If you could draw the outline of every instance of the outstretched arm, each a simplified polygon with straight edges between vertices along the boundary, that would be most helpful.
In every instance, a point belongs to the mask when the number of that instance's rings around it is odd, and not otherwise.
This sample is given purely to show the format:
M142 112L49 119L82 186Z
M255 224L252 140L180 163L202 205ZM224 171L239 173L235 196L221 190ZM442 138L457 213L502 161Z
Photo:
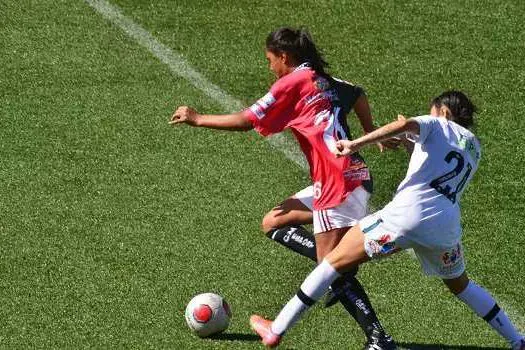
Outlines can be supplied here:
M407 152L411 155L414 149L414 141L408 138L406 134L404 134L400 136L400 140L404 147ZM406 120L406 118L402 115L398 115L398 120Z
M241 112L231 114L219 115L210 115L200 114L192 108L187 106L180 106L173 114L169 122L170 125L175 125L183 123L197 127L203 127L222 130L243 131L251 130L253 126L250 120Z
M347 140L341 140L336 143L337 149L335 153L338 156L345 156L356 152L360 149L367 145L383 141L406 132L414 134L419 134L419 125L414 119L404 119L400 118L399 120L388 124L376 130L353 141Z
M365 133L367 134L372 132L376 129L373 123L373 119L369 105L368 98L363 93L356 101L353 108ZM377 145L382 153L384 148L395 149L399 146L399 140L393 139L383 140L382 142L378 142Z

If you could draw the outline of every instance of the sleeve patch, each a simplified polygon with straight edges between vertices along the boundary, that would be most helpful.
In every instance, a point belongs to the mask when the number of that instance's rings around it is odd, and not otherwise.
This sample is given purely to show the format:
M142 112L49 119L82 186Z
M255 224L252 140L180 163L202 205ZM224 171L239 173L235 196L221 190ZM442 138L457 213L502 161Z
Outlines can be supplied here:
M258 119L260 119L264 118L266 114L266 110L273 104L277 101L275 100L274 96L270 93L268 93L260 99L250 107L250 110L256 115Z

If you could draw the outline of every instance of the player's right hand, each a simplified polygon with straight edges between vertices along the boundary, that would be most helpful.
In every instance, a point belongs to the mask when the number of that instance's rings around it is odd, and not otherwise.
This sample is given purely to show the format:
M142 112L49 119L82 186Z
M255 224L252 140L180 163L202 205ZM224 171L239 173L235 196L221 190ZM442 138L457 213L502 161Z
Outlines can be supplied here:
M346 156L350 154L352 154L358 151L358 148L356 143L350 140L340 140L336 142L336 149L334 150L334 154L338 157Z
M181 106L177 108L177 109L172 115L172 116L169 122L170 125L174 125L182 123L185 123L191 125L196 125L197 116L198 116L197 112L192 108L187 106Z

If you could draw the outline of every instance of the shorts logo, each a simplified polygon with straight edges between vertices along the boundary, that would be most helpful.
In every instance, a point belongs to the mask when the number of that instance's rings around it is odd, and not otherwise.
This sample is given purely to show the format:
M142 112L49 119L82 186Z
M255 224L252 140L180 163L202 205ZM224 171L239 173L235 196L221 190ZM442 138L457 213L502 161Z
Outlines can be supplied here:
M381 246L374 240L368 240L366 243L366 251L369 256L372 257L379 255L381 251Z
M389 242L390 242L391 238L389 234L385 234L381 236L377 241L381 246Z
M392 253L398 250L398 249L390 234L384 234L378 239L371 239L367 241L366 250L369 256L387 255Z
M390 234L384 234L386 235L382 235L378 241L378 242L381 247L381 251L379 252L383 255L385 255L391 253L395 250L395 243L392 239Z
M456 264L461 257L462 255L461 248L459 244L456 247L451 249L447 251L442 254L441 258L443 265L447 267Z

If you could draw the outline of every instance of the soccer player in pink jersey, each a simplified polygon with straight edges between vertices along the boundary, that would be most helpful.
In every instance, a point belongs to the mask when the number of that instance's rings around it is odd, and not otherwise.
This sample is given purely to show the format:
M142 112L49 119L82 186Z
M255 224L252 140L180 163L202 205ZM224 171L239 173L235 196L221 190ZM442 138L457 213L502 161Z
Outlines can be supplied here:
M280 28L267 36L265 53L271 69L278 78L269 92L250 107L237 113L222 115L200 114L188 106L181 106L173 114L169 124L185 123L192 126L228 130L255 130L264 137L290 129L296 138L308 162L313 185L299 192L270 211L263 219L262 228L268 236L291 249L320 262L339 243L345 232L367 214L367 204L371 191L371 179L368 168L362 158L356 153L343 157L337 157L333 154L336 150L336 142L350 138L346 117L354 106L365 132L374 131L367 99L362 90L354 85L334 78L325 72L326 63L317 49L311 37L304 29ZM337 298L357 321L367 337L365 349L395 349L394 342L381 325L364 290L355 276L355 269L335 280L331 286ZM315 238L300 225L313 222Z

